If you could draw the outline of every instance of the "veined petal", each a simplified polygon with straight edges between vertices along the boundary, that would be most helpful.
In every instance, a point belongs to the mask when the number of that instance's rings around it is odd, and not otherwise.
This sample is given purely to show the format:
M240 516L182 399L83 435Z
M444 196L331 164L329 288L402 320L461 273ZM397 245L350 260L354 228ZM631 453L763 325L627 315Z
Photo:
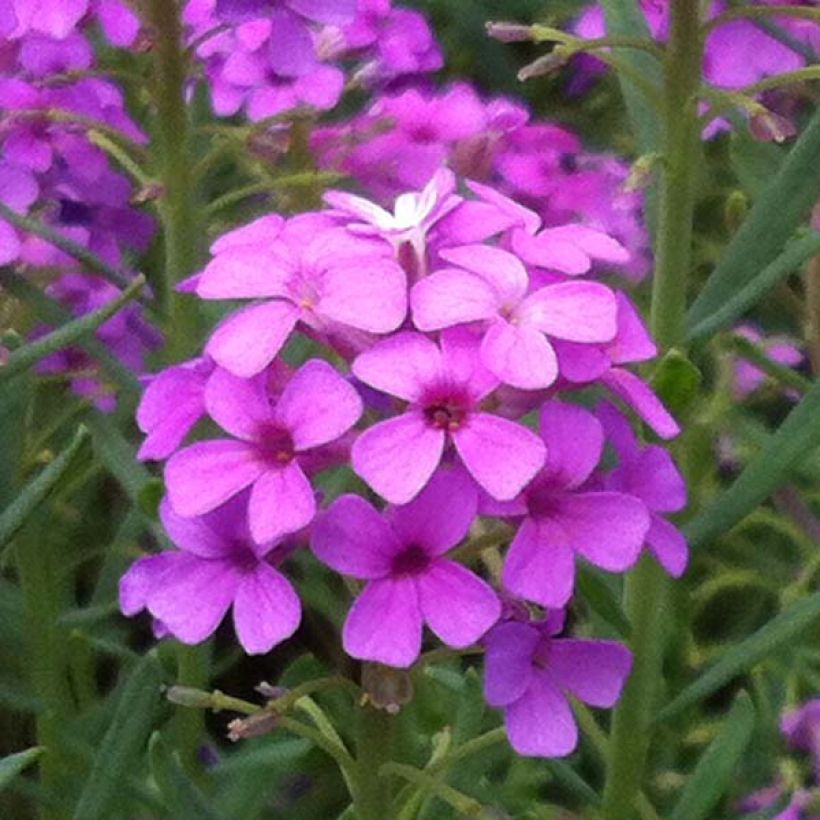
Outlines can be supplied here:
M292 462L283 468L270 469L263 473L254 483L249 500L248 515L250 530L254 540L259 544L266 544L303 528L312 521L316 511L316 500L312 486L297 463Z
M233 617L235 628L240 644L248 654L264 654L295 633L301 618L301 604L293 586L279 571L261 561L254 570L243 575L238 585L233 604Z
M617 330L617 304L613 292L605 286L594 282L573 281L546 286L529 295L521 304L515 314L522 324L527 324L559 339L584 343L603 343L613 339Z

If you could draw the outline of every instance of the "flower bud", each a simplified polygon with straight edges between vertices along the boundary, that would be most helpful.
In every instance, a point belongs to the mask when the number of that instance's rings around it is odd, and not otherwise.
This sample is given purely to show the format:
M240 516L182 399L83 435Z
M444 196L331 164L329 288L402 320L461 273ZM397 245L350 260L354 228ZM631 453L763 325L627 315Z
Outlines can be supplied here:
M165 693L166 699L170 702L176 705L192 708L210 708L212 705L212 694L208 692L190 687L174 685L168 688Z
M364 699L375 708L382 709L392 715L397 714L403 706L411 701L413 694L412 680L408 671L372 663L367 663L363 665L362 676L362 687L365 693Z
M517 77L519 81L524 81L541 76L547 76L556 72L568 64L571 52L566 51L559 46L548 54L538 58L536 60L525 66L519 71Z
M780 143L796 135L797 130L791 121L767 109L761 107L759 111L751 116L749 123L750 132L756 140L767 142L772 141Z
M531 26L507 22L496 22L488 21L484 26L489 37L504 43L517 42L525 42L533 40L533 31Z
M262 736L275 730L278 724L278 715L269 711L262 710L247 717L235 719L228 724L228 739L233 742L248 738Z

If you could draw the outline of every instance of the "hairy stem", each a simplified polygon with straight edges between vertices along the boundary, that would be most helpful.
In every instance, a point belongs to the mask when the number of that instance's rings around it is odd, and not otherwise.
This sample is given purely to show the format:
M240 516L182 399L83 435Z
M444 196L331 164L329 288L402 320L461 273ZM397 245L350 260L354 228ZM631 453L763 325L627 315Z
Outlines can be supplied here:
M385 712L364 704L357 710L356 765L354 804L358 820L382 820L391 816L391 777L380 772L383 766L391 761L391 752L394 718Z

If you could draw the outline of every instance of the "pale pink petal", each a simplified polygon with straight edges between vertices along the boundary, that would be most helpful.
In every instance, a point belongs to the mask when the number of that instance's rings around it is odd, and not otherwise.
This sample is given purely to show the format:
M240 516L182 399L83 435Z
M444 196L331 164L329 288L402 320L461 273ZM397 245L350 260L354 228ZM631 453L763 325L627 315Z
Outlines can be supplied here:
M613 292L605 286L594 282L573 281L549 285L533 293L523 301L516 312L518 320L557 338L582 343L598 343L610 341L615 335L617 328L617 304Z
M233 619L238 641L248 655L268 653L276 645L293 635L299 625L301 614L300 601L290 582L280 573L268 564L260 562L254 570L243 575L236 591L233 606Z
M206 383L204 394L205 407L209 416L224 430L238 438L250 441L258 438L264 425L270 423L272 416L272 410L266 388L266 379L264 374L248 379L239 377L228 371L221 368L216 368Z
M474 274L454 269L442 269L420 280L411 290L411 302L413 321L416 327L424 331L437 330L463 323L491 318L497 314L499 306L497 296L489 286Z
M293 462L283 468L271 469L263 473L254 483L249 500L248 517L251 535L258 544L268 543L301 529L311 522L316 512L316 500L311 484L298 464Z
M642 450L633 463L627 467L630 477L629 486L623 489L638 496L651 510L659 512L678 512L686 506L687 493L685 481L669 453L660 446L650 445Z
M261 372L281 350L291 333L299 317L299 310L292 303L281 301L272 301L247 307L231 315L219 325L207 343L205 350L218 364L238 376L248 378Z
M604 440L603 428L598 420L588 411L581 407L552 400L543 405L540 416L540 432L547 448L546 470L566 488L576 488L586 481L600 461L603 452Z
M575 750L578 740L578 731L572 711L564 694L543 674L535 674L525 694L506 709L506 727L510 744L517 753L524 756L553 758L567 756Z
M472 244L440 251L440 257L475 274L494 290L501 302L512 307L526 294L529 279L526 269L519 259L511 253L502 249L480 244Z
M218 255L229 249L245 246L263 245L272 243L278 236L285 224L285 219L278 214L268 214L254 220L247 224L221 235L210 247L212 254ZM283 254L281 258L285 261L287 257Z
M600 708L610 708L617 702L632 665L632 654L621 644L611 641L560 639L551 643L546 673L561 689L568 689L570 693L585 703Z
M436 344L422 334L413 332L401 332L379 342L375 346L359 355L352 364L353 373L361 381L378 390L409 401L419 400L424 388L438 378L441 372L441 354Z
M606 348L608 356L614 364L620 364L645 361L652 359L657 355L657 347L653 341L640 315L626 295L621 292L616 292L616 298L618 305L617 323L618 327L616 335Z
M313 448L337 439L351 428L361 416L363 407L361 399L355 388L324 360L314 359L304 364L289 381L276 405L276 419L291 433L296 451Z
M622 264L630 261L630 252L615 239L599 230L580 224L568 224L547 229L543 232L552 242L559 241L565 241L573 243L583 250L590 257L611 263Z
M601 402L595 410L603 426L607 440L614 448L621 463L630 462L637 458L640 448L638 440L627 417L617 408L609 402Z
M389 578L371 581L353 604L343 627L343 645L346 652L352 657L362 660L369 660L400 668L409 667L418 657L421 648L422 630L422 620L415 583L411 577Z
M655 432L660 438L667 439L675 437L680 433L680 427L651 389L639 378L630 372L619 368L613 368L600 379L610 390L635 410L638 414Z
M445 441L445 432L428 426L422 414L415 412L410 412L375 425L361 434L352 447L351 460L354 471L385 499L395 504L407 503L415 497L427 483L441 459Z
M506 384L525 390L543 389L553 384L558 376L558 365L554 349L543 333L534 328L520 325L513 325L503 319L491 324L482 341L481 348L481 359L485 366L499 379Z
M142 611L146 607L149 594L155 588L165 572L172 570L175 564L173 557L174 553L170 551L142 558L135 561L121 578L119 584L119 602L122 613L127 617L131 617Z
M194 516L209 512L255 481L265 471L265 465L259 460L257 448L244 442L231 440L214 440L195 443L179 451L172 456L165 467L165 481L170 501L175 511L183 516Z
M471 414L463 426L451 434L456 448L465 466L478 483L492 496L501 501L510 500L515 497L543 466L546 455L546 448L538 436L521 425L503 418L483 413Z
M492 204L501 211L505 213L518 224L522 226L527 233L532 234L536 233L541 224L541 218L532 210L521 205L514 200L502 194L494 187L480 183L474 180L466 180L467 188L485 201Z
M442 355L442 371L451 383L465 386L473 402L477 403L498 387L499 381L482 363L480 355L481 335L465 325L443 329L438 337Z
M526 263L546 269L559 271L571 275L577 275L585 273L590 270L591 264L589 256L575 244L560 238L552 239L547 231L543 231L537 236L532 236L521 229L513 232L512 246L515 253Z
M330 319L371 333L388 333L399 327L404 320L407 312L407 287L406 276L402 268L393 259L363 258L338 261L325 272L322 282L321 296L315 310Z
M463 648L477 642L495 623L501 615L501 604L497 594L487 583L461 565L445 559L438 559L417 577L420 608L425 622L443 643L454 648Z
M430 555L439 555L454 547L466 536L475 517L477 509L478 495L475 484L465 470L451 468L443 466L436 471L424 489L408 504L388 509L388 516L395 532L402 543L420 546Z
M181 549L204 558L220 558L232 553L234 546L208 526L207 517L182 517L174 510L167 496L161 502L159 510L162 525L172 542Z
M34 4L37 10L30 23L33 28L58 40L66 38L76 26L88 8L89 0L41 0L40 4Z
M561 528L548 520L537 521L528 517L522 523L509 549L503 567L503 582L506 589L517 597L534 602L549 608L559 608L565 606L572 595L575 574L574 557L568 538Z
M571 546L593 564L612 572L620 572L629 568L636 562L650 524L648 511L643 503L634 496L612 492L592 492L586 493L565 494L555 499L552 515L567 535Z
M484 667L484 692L487 703L495 707L506 706L519 699L529 687L533 674L533 655L541 639L539 631L529 624L511 621L495 626L485 639L486 647Z
M202 272L197 285L197 294L204 299L229 299L271 297L283 297L288 295L287 283L294 271L294 262L285 255L285 248L280 246L278 253L275 243L239 244L240 239L236 239L237 244L228 246L209 263Z
M686 539L679 529L661 516L652 514L651 519L651 524L646 536L646 542L655 557L668 574L674 578L681 577L685 571L689 560L689 554Z
M389 575L393 558L402 550L402 544L397 538L388 522L367 502L359 496L348 494L340 497L314 523L311 534L311 548L320 560L338 572L368 581Z

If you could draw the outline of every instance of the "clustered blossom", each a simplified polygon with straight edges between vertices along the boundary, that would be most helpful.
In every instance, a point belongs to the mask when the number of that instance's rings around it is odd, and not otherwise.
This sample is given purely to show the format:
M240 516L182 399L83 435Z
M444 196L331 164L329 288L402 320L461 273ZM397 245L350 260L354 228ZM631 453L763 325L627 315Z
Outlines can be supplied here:
M505 711L511 744L523 755L568 755L578 740L566 697L603 707L614 704L630 670L630 653L617 643L559 638L559 611L572 602L576 561L583 560L609 572L624 572L648 549L672 576L682 574L688 557L683 537L666 516L685 504L683 480L661 444L641 445L625 412L631 409L663 439L677 435L678 425L629 365L653 358L656 349L628 297L599 280L598 274L628 263L629 252L610 235L580 222L545 226L538 214L482 183L461 181L441 167L423 189L400 194L390 209L341 190L326 193L327 208L286 218L268 214L217 239L207 266L182 286L201 300L244 300L217 324L200 357L159 372L147 388L136 419L147 436L140 457L165 461L164 523L178 550L139 560L121 582L125 613L148 610L160 632L193 644L211 634L232 604L238 639L247 652L264 652L294 632L300 607L286 578L288 554L306 544L321 563L362 585L341 632L345 651L354 658L406 669L420 657L425 627L445 645L458 651L484 642L487 652L487 700ZM516 528L499 575L490 577L465 566L464 541L491 526ZM314 479L324 472L351 468L374 495L344 494L326 505ZM612 398L586 409L572 399L576 393L594 398L602 389ZM546 621L531 613L539 606L554 612ZM192 597L209 600L193 612Z

